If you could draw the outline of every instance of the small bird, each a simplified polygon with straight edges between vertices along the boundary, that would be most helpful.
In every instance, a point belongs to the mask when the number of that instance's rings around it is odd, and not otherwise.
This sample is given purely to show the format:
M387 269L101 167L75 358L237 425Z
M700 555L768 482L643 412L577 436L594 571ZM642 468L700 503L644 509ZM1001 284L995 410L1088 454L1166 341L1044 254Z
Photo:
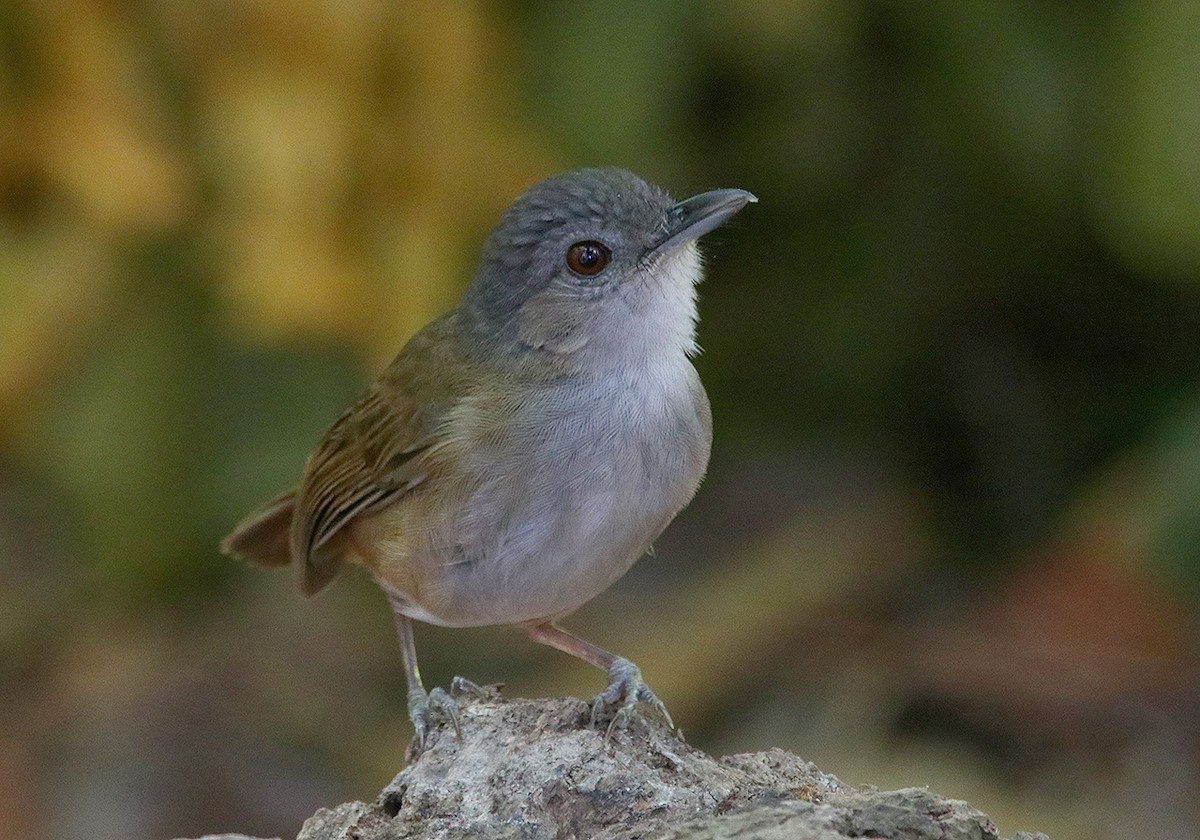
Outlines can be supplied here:
M451 627L518 625L534 640L605 670L610 683L591 703L593 727L611 710L609 729L626 727L640 701L671 720L635 664L560 628L558 622L609 587L628 570L694 495L708 464L711 442L710 404L691 359L696 352L696 290L703 269L696 241L757 198L742 189L717 189L680 202L625 169L596 168L573 171L535 184L510 207L487 239L477 271L458 305L419 331L359 399L331 426L308 459L300 485L249 515L220 545L225 553L267 565L298 565L305 595L323 589L346 563L363 566L384 591L393 609L406 673L416 752L424 748L433 708L445 713L461 736L455 703L443 689L426 692L419 674L413 635L413 620Z

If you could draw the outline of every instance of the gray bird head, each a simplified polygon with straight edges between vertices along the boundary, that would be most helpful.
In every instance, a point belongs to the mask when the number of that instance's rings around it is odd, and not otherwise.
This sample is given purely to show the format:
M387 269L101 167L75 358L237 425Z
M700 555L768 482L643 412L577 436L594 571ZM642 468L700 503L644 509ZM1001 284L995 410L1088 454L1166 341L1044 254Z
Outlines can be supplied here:
M714 190L677 203L666 192L619 168L580 169L540 182L521 196L506 212L485 245L481 262L463 305L489 334L523 348L560 354L580 352L607 359L648 353L671 344L688 353L694 352L695 286L702 274L695 240L724 222L755 197L746 191L733 189Z

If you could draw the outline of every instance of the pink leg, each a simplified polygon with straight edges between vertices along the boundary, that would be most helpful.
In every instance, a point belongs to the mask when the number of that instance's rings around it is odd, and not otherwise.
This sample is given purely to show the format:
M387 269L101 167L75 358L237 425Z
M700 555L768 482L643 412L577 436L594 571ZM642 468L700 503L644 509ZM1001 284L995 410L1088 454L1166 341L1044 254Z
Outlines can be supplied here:
M665 706L644 681L640 671L634 663L547 622L525 627L531 639L571 655L604 671L609 675L610 682L606 690L593 699L591 713L592 725L596 725L604 706L618 706L606 733L609 737L614 729L627 727L639 701L645 703L658 712L673 728L673 723Z

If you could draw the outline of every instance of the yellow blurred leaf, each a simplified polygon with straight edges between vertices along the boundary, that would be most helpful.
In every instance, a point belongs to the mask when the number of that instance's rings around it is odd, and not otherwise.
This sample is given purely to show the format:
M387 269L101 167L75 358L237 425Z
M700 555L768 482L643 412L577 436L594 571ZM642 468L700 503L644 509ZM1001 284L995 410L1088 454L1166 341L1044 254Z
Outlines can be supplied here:
M309 3L292 6L262 2L244 6L206 5L226 15L222 28L196 11L173 11L167 22L177 51L196 76L201 131L216 194L211 231L227 267L219 278L235 319L271 336L319 335L355 342L373 359L389 358L405 337L449 304L467 283L483 233L516 194L557 167L541 149L537 137L518 119L516 65L503 51L512 39L476 4L443 4L427 1L406 3L402 14L385 3L357 3L347 13L339 6Z
M45 384L69 358L82 336L106 311L117 286L117 273L101 242L79 236L77 230L61 229L43 232L39 237L19 237L7 232L0 234L0 365L0 414L1 437L16 431L16 420L39 404L39 395Z

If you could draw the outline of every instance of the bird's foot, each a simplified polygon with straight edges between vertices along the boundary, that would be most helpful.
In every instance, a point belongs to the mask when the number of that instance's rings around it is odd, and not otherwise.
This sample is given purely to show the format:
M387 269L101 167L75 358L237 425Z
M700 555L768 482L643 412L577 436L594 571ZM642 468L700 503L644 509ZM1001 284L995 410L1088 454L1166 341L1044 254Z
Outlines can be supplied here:
M494 699L498 694L499 685L491 686L482 686L464 677L456 676L452 678L449 692L450 696L457 699L467 697L481 700Z
M617 657L609 669L610 683L605 691L595 697L591 705L591 726L596 729L607 708L615 706L611 719L605 731L605 739L610 738L615 730L628 728L639 702L644 703L661 715L673 729L674 724L665 706L645 682L638 667L627 659Z
M462 733L457 706L453 698L439 686L428 692L421 688L410 690L408 696L408 712L415 731L413 743L409 751L412 757L418 756L425 750L431 722L431 713L435 711L449 719L458 740L462 741Z

